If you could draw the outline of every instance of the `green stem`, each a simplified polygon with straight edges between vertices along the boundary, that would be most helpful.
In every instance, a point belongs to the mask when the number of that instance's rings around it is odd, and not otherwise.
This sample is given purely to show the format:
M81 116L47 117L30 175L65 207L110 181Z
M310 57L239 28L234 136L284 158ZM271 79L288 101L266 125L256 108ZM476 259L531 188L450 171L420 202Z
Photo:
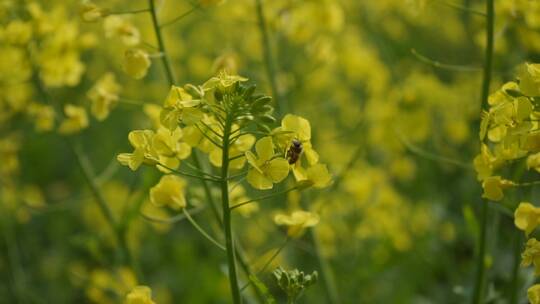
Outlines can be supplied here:
M265 19L263 5L262 0L255 0L256 7L256 11L258 22L259 29L261 37L261 43L263 47L263 53L266 70L268 79L274 100L275 100L276 108L277 112L280 113L286 112L285 106L279 95L276 79L275 63L271 48L269 35L267 25Z
M168 54L165 47L157 16L154 0L149 0L149 4L152 20L153 25L156 37L158 44L158 49L163 55L161 58L164 69L165 69L167 78L169 85L173 85L176 81L175 82L175 77L170 63Z
M288 236L285 241L283 243L265 263L262 268L258 271L257 270L257 274L261 274L262 273L269 267L272 262L281 252L286 246L288 243L290 239ZM251 280L243 286L242 287L240 290L242 291L247 288L251 283L252 285L252 281Z
M487 13L486 26L486 43L485 58L483 79L482 92L482 109L486 107L488 101L489 93L491 78L493 61L494 39L494 0L486 0L486 9Z
M219 213L212 195L210 186L208 184L205 180L201 180L201 184L202 184L205 195L212 212L214 215L220 227L222 227L223 226L222 217ZM202 165L197 154L197 151L193 151L192 156L194 162L194 166L200 170L202 171Z
M473 72L480 71L483 70L479 67L462 65L458 65L443 63L429 58L421 54L417 51L415 49L411 49L411 53L420 61L437 68L449 70L453 71L466 72Z
M20 253L17 241L17 237L15 234L15 229L13 221L13 218L8 218L8 211L4 207L2 211L5 216L1 219L0 223L2 226L1 232L5 241L7 262L12 275L12 289L14 297L18 303L25 303L28 301L26 292L27 290L25 275L20 258ZM5 278L6 282L9 279Z
M159 25L160 28L163 28L173 24L187 16L194 12L196 10L200 8L200 6L198 5L196 5L184 13L170 20Z
M96 201L101 212L102 213L114 234L118 242L119 254L120 254L119 261L129 262L130 257L130 253L125 236L125 229L119 225L112 212L107 201L104 196L95 180L94 172L89 160L82 150L73 143L71 139L67 138L66 140L70 149L71 149L76 158L78 164L89 187Z
M191 216L188 211L184 207L183 212L183 213L188 221L193 225L195 229L199 231L203 236L219 248L225 251L225 247L218 242L207 233Z
M479 304L483 303L483 297L486 272L485 261L485 255L487 222L488 202L486 201L482 201L480 217L480 233L478 241L477 264L477 271L473 293L472 302L474 304ZM486 24L486 45L482 90L481 110L487 105L489 93L492 70L493 44L494 40L494 0L486 0L486 11L487 15Z
M205 181L219 182L220 180L213 178L209 178L181 171L174 169L160 163L157 163L157 165L162 167L172 172L173 173L180 175L194 178L199 179Z
M327 293L329 303L340 303L339 295L337 289L337 285L335 281L334 274L327 260L322 256L320 242L316 234L315 229L310 229L316 254L319 264L321 268L321 272L324 283Z
M163 41L161 37L161 31L159 27L153 6L152 0L149 0L151 5L152 11L151 9L152 14L153 26L155 31L158 38L158 42L161 41L161 43L158 50L164 54L162 62L166 71L172 71L168 57L163 45ZM223 218L219 214L215 205L214 200L212 196L210 187L206 180L201 180L205 194L212 211L221 227L223 224ZM234 248L238 261L245 273L249 276L251 273L250 267L246 262L243 254L241 250L236 246ZM201 169L202 165L199 160L196 152L192 153L192 157L197 168ZM167 78L170 86L176 82L172 73L167 72ZM255 292L258 298L261 303L263 302L263 297L255 287Z
M129 11L113 11L108 13L108 15L120 15L131 14L135 14L142 13L150 11L149 7L144 9L135 10Z
M448 7L455 9L460 10L464 12L471 13L471 14L483 17L486 17L486 13L476 10L469 8L469 7L458 4L445 1L439 1L439 3Z
M125 240L125 231L116 221L108 204L99 187L98 179L95 175L91 164L88 158L82 150L74 144L70 138L66 138L66 141L69 147L75 156L78 164L89 187L96 201L101 212L110 226L118 242L118 250L117 257L119 261L129 260L131 256L129 249ZM61 115L62 113L57 104L52 103L46 90L35 71L32 74L32 79L39 95Z
M521 237L521 232L515 233L514 246L514 257L512 275L511 285L510 287L509 304L518 304L519 282L519 271L521 259L521 246L522 242Z
M264 196L257 198L248 200L234 205L229 207L229 208L231 211L237 208L247 204L255 202L272 198L277 196L282 195L297 189L300 187L297 186L278 192L270 194L266 196Z
M210 206L213 214L220 228L223 228L223 219L219 212L217 208L213 197L211 193L211 189L206 181L201 181L204 189L205 195ZM240 266L247 277L253 274L249 265L246 261L245 255L240 245L238 242L234 248L235 252L235 256ZM253 289L257 298L259 303L265 303L264 297L255 286ZM194 161L194 165L200 169L202 168L202 164L200 162L196 152L191 154Z
M223 222L223 226L225 234L229 274L230 286L233 298L233 302L237 304L241 303L241 299L237 279L235 252L233 240L231 220L231 211L229 208L229 183L228 179L229 173L229 140L232 124L232 120L230 116L228 116L225 123L223 139L221 178L221 192L222 202Z

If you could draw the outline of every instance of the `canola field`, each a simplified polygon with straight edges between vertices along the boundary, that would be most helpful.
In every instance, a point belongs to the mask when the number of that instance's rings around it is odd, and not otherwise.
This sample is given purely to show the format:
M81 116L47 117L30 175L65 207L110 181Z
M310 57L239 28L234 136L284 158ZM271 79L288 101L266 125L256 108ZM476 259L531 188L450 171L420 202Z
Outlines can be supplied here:
M540 0L0 0L0 303L89 303L106 304L243 303L460 304L540 304L540 121Z

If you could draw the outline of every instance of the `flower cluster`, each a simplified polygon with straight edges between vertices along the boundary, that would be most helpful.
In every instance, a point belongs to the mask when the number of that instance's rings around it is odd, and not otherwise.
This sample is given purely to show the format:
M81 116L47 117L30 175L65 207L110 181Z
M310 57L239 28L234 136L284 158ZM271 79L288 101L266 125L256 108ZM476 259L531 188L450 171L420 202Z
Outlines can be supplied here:
M517 82L508 82L488 98L489 110L482 113L482 119L480 129L480 137L482 144L480 154L473 159L478 178L482 183L485 198L498 202L504 198L504 190L513 187L520 186L519 184L495 174L496 171L514 162L525 158L528 170L537 170L540 165L540 128L538 121L540 114L538 110L538 98L540 94L540 65L525 63L520 69Z
M176 210L180 210L186 207L185 193L186 183L180 175L217 181L231 178L230 174L240 171L248 166L247 170L235 175L244 176L248 184L259 190L268 190L273 188L275 184L283 182L292 171L299 190L309 187L324 188L331 184L332 179L326 166L319 162L319 156L311 144L311 127L308 119L287 113L279 126L272 128L275 121L270 97L255 93L255 86L246 84L246 78L222 72L199 86L188 84L183 87L172 86L161 107L151 111L156 118L154 129L136 130L129 133L128 138L133 150L129 153L122 153L117 156L119 162L133 170L137 170L142 164L155 166L165 174L160 181L150 192L151 201L157 206L169 206ZM313 226L319 220L315 215L306 218L300 210L289 219L283 215L277 224L290 226L290 234L299 235L305 227ZM188 161L184 167L182 162L194 153L203 153L207 155L209 163L217 169L227 165L227 176L218 176L213 172L195 171Z
M517 80L506 83L488 98L489 109L483 113L480 128L480 137L482 144L480 154L473 159L478 178L482 183L484 198L494 201L500 201L504 199L504 190L511 188L536 185L536 181L520 181L520 175L508 179L496 174L496 172L502 172L517 162L523 162L527 169L540 172L540 126L538 122L540 117L539 105L540 89L540 64L535 64L526 63L519 67ZM527 237L540 225L540 209L529 202L521 202L514 211L514 223L517 228L524 231ZM525 249L522 255L522 266L535 265L535 275L540 275L540 242L533 237L528 239ZM532 303L538 303L538 284L529 289L529 297Z

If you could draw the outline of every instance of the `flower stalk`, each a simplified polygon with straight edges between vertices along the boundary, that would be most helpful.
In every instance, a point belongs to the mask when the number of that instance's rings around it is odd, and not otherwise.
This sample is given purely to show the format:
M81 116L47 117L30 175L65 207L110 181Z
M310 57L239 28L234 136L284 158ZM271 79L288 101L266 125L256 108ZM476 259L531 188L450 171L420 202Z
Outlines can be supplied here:
M481 201L480 220L480 229L478 241L477 262L477 271L473 293L472 302L474 304L478 304L483 303L483 299L485 280L485 275L486 269L485 265L486 247L486 238L488 205L487 201ZM491 79L492 69L493 46L494 42L494 0L486 0L486 44L484 68L483 76L481 108L482 109L487 106Z
M231 221L231 211L229 207L229 153L230 135L232 127L232 119L231 115L227 115L225 122L223 137L223 144L221 176L221 194L222 202L223 226L225 234L225 238L229 273L229 281L234 303L237 304L241 303L240 291L238 285L237 278L235 253Z
M169 85L173 85L175 82L175 78L170 62L168 54L166 50L162 35L159 24L154 0L149 0L149 4L151 16L156 38L158 43L158 50L164 55L161 58L166 74Z

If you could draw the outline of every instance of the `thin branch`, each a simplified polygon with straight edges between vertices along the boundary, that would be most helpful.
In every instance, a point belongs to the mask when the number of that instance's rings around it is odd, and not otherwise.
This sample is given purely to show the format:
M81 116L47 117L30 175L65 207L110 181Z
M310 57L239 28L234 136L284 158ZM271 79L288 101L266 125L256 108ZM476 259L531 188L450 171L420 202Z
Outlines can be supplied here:
M444 63L431 59L419 53L413 48L412 50L411 48L411 53L420 61L438 68L455 71L464 72L474 72L481 71L483 70L479 67L470 66L456 65Z
M219 148L223 150L223 149L222 145L221 145L211 138L204 132L198 124L195 124L195 127L201 132L203 136L207 139L213 144Z
M464 162L447 157L443 156L427 151L426 151L419 147L408 141L402 133L396 129L395 131L398 137L403 144L412 152L422 157L433 161L451 164L459 167L472 170L472 165Z
M191 169L210 178L213 178L218 180L222 177L220 177L216 175L205 172L204 171L200 169L196 166L188 162L184 162L184 164L185 164Z
M237 208L247 204L268 199L296 190L300 188L299 186L294 186L294 187L278 192L273 193L269 195L263 196L255 199L251 199L231 206L229 208L231 211Z
M218 242L207 233L204 229L200 227L197 223L190 215L186 208L183 209L183 215L184 213L185 217L194 227L197 230L207 239L215 245L220 249L224 251L226 251L225 247Z
M261 42L263 49L264 60L268 79L270 86L275 101L276 107L277 112L286 112L285 106L280 98L276 79L275 63L273 54L271 48L270 42L270 38L264 14L264 10L262 0L255 0L258 25L261 37Z
M158 163L156 164L174 173L185 176L195 178L202 180L217 182L220 182L220 179L208 178L184 172L174 169L171 168L160 163Z
M244 154L239 154L239 155L229 158L229 161L231 161L241 158L245 156Z
M127 11L116 11L108 12L107 15L118 15L133 14L137 14L141 13L150 12L150 8L147 8L143 9Z
M168 56L162 36L159 24L157 17L157 14L155 6L155 0L148 0L151 13L152 21L153 26L158 44L158 50L165 55L162 58L162 63L165 69L167 78L169 85L173 85L176 82L172 67Z
M485 17L488 15L487 14L481 11L469 8L460 4L458 4L446 1L438 0L440 1L435 1L440 4L451 8L469 13L475 15L483 17Z
M183 213L169 218L161 218L155 217L145 214L141 211L139 211L140 216L144 219L150 222L160 224L173 224L181 221L187 218L186 217ZM204 206L202 206L191 209L190 214L194 215L204 210Z
M159 25L160 28L163 28L171 25L181 20L185 17L186 17L195 11L200 8L200 5L198 4L196 5L187 11L180 15L174 18Z
M286 246L288 243L290 239L288 236L285 241L283 243L274 253L267 261L262 268L258 271L257 270L257 275L263 273L272 262L281 252ZM252 282L250 281L243 286L242 286L240 290L241 292L249 286Z
M488 202L481 199L480 222L480 230L478 238L477 260L476 263L477 271L473 290L472 303L475 304L479 304L483 303L486 272L486 267L485 263L486 251L487 227L488 223ZM494 0L486 0L486 9L487 13L486 26L486 43L484 67L481 101L481 109L484 109L488 102L490 88L492 69L492 61L494 49Z
M210 126L201 120L199 122L201 123L214 134L219 138L222 138L223 136L223 134L219 134L218 132L211 128L211 126Z

